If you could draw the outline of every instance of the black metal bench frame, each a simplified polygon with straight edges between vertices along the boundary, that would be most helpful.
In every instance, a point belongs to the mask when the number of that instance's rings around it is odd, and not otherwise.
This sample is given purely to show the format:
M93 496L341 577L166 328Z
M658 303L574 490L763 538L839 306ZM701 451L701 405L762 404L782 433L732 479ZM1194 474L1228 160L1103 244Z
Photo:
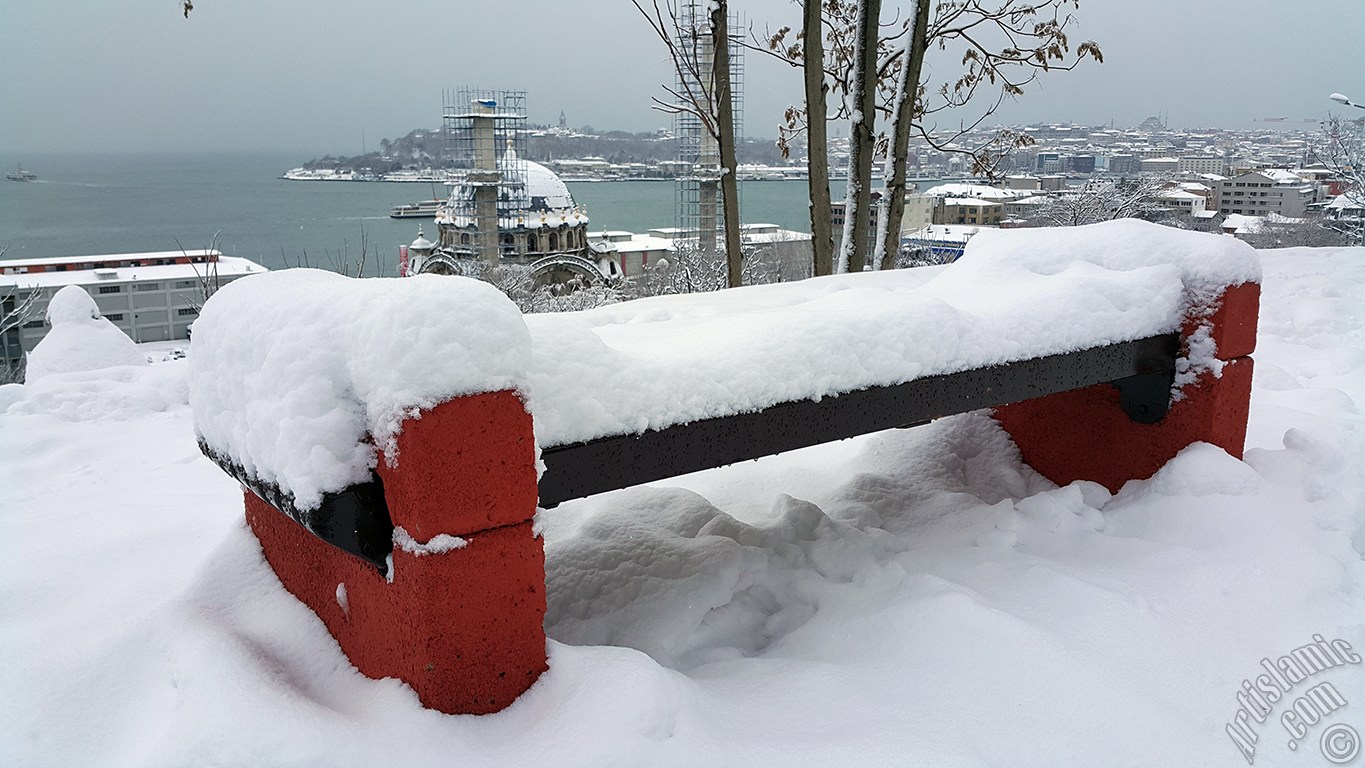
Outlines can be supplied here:
M1131 420L1149 425L1160 421L1168 410L1181 339L1173 333L986 367L925 377L900 384L868 388L815 400L785 402L757 411L707 419L639 434L604 437L590 441L542 448L545 470L539 482L539 506L550 509L565 501L887 429L920 425L938 418L1111 382L1119 391L1120 403ZM299 510L292 497L276 486L259 481L201 441L201 451L250 490L324 540L371 563L383 573L392 547L392 524L379 477L325 496L317 509Z

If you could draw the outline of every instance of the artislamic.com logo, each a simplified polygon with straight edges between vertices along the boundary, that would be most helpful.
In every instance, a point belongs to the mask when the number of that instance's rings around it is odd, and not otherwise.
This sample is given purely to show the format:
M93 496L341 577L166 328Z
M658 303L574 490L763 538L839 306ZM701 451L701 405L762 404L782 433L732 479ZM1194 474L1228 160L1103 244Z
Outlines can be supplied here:
M1273 661L1269 657L1260 659L1261 672L1251 679L1244 679L1236 696L1239 708L1225 730L1249 764L1253 764L1259 735L1254 726L1268 722L1279 703L1283 702L1278 720L1288 737L1287 746L1296 751L1313 728L1330 715L1349 703L1329 680L1312 684L1310 677L1340 666L1362 664L1362 658L1344 639L1329 640L1315 634L1311 643L1295 649ZM1360 739L1355 729L1343 723L1326 725L1318 736L1318 745L1324 757L1332 764L1346 764L1360 753Z

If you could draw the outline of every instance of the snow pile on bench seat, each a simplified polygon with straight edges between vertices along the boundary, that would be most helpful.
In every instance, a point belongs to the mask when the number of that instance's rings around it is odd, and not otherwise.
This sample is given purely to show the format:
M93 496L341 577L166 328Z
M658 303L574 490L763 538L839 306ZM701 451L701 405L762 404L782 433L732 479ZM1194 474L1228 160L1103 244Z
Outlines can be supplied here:
M698 296L658 297L578 313L527 316L533 339L531 407L542 448L766 408L779 402L820 398L854 390L1135 339L1178 330L1191 302L1209 301L1225 286L1260 280L1256 251L1234 238L1183 231L1132 220L1072 228L984 231L971 240L963 258L947 268L840 276Z
M258 478L293 494L299 507L309 509L325 494L365 480L407 413L467 393L514 389L527 398L541 447L649 430L920 378L1147 337L1179 329L1192 301L1206 301L1223 287L1260 279L1256 251L1236 240L1130 221L1067 229L984 232L973 239L963 259L947 268L850 275L713 293L631 301L586 312L523 316L494 287L468 279L424 276L402 280L356 280L310 270L291 270L234 281L209 301L194 328L190 392L198 434L214 449Z
M226 285L209 300L194 325L190 364L190 396L196 432L214 451L245 468L250 475L291 493L302 510L317 506L322 495L367 480L377 460L376 448L392 448L392 440L404 416L463 394L525 389L531 339L516 307L492 285L461 278L419 276L407 279L354 279L316 270L293 269L244 278Z

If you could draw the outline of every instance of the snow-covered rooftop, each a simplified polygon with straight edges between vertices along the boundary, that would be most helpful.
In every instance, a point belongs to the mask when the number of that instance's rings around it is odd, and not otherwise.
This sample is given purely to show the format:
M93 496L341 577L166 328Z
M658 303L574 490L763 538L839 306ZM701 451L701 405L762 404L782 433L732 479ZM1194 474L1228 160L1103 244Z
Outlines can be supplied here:
M1286 169L1264 169L1257 172L1269 178L1278 183L1285 184L1294 184L1303 183L1305 180L1297 174Z
M1206 196L1184 189L1168 189L1153 195L1156 199L1172 201L1182 201L1205 200Z
M935 186L925 190L922 194L929 196L935 196L961 198L973 198L985 200L1003 200L1022 196L1023 192L1019 190L1006 190L987 185L964 183L948 183Z
M1332 210L1355 209L1365 207L1365 192L1355 193L1349 192L1338 195L1330 200L1325 207Z
M1262 232L1268 224L1299 224L1305 222L1303 218L1288 217L1272 212L1263 216L1244 214L1228 214L1221 223L1222 230L1235 234L1256 234Z
M612 249L620 253L630 253L668 251L672 250L674 241L669 238L664 238L646 234L633 234L627 239L614 239L607 241Z
M0 259L0 270L13 269L23 267L79 264L93 262L148 261L171 259L188 259L196 261L204 261L216 256L221 256L220 251L213 249L192 249L184 250L86 255L28 258L15 257Z
M112 284L135 281L142 282L150 281L200 279L215 269L220 278L232 278L266 272L266 268L248 259L239 257L223 256L218 258L216 265L205 263L187 263L114 268L104 267L94 269L0 274L0 287L8 286L49 288L70 285Z

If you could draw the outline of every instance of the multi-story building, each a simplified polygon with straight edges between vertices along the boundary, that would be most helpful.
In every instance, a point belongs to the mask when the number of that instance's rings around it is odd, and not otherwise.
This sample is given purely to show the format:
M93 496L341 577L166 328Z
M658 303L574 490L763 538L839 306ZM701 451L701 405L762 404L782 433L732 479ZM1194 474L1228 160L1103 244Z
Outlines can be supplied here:
M1108 169L1110 173L1121 175L1130 175L1140 173L1140 160L1135 154L1116 154L1109 157L1108 162Z
M1050 198L1046 195L1033 195L1033 196L1021 198L1004 202L1004 214L1006 218L1000 222L1000 227L1016 226L1021 223L1034 219L1038 216L1041 206L1046 205Z
M1080 154L1066 157L1065 170L1075 174L1090 174L1094 172L1096 168L1096 156L1088 154Z
M1035 192L1041 189L1039 177L1030 175L1009 175L1003 181L1004 187L1009 190L1014 190L1031 191Z
M1140 173L1149 174L1174 175L1178 170L1180 161L1176 158L1167 156L1165 157L1148 158L1140 160Z
M1206 209L1207 197L1199 192L1176 187L1172 187L1162 191L1153 196L1152 200L1157 204L1176 212L1191 215L1202 213Z
M906 195L901 222L901 231L907 231L916 230L934 223L937 217L936 212L941 206L944 196L921 193L915 193Z
M1222 181L1219 186L1218 204L1220 212L1262 216L1272 213L1287 217L1302 217L1310 204L1316 201L1316 185L1284 169L1264 169L1244 173Z
M217 250L196 250L108 255L0 260L0 296L8 296L4 312L28 305L24 321L0 338L0 360L15 361L31 350L51 330L45 319L47 303L58 290L68 285L81 285L94 299L102 315L138 343L189 338L189 327L208 293L231 280L268 270L248 259L222 256Z
M921 193L907 196L901 223L901 232L907 232L917 230L932 224L998 225L1006 216L1004 203L1032 195L1031 191L1016 189L1002 189L987 185L964 183L947 183L930 188Z
M943 221L934 223L997 226L1004 217L1004 206L1001 202L974 198L962 198L950 197L943 200L942 215Z
M1178 172L1189 174L1226 174L1228 164L1226 158L1215 156L1185 156L1178 158Z
M831 215L832 235L836 248L841 244L845 225L845 203L841 200L836 200L831 202ZM867 237L869 243L873 243L876 237L877 225L877 220L879 212L880 193L872 192L865 223L868 232Z

